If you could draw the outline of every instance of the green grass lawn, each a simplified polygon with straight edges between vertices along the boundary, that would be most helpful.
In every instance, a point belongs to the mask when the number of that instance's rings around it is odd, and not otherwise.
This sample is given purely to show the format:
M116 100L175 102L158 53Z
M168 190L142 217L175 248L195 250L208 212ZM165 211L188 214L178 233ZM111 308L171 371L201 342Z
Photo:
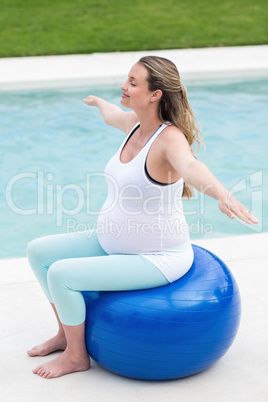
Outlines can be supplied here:
M0 17L0 57L91 53L95 52L149 50L220 46L252 45L268 43L267 21L268 1L263 0L116 0L1 0Z

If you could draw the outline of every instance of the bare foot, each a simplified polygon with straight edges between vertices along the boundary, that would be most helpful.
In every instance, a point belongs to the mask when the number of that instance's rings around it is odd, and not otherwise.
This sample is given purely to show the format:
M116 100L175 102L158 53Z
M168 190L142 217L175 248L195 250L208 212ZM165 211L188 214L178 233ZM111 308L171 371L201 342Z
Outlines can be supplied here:
M90 357L86 354L81 355L75 358L71 357L67 351L64 351L60 356L49 362L39 366L35 369L33 371L34 374L37 374L43 378L49 379L51 378L55 378L74 372L81 371L85 371L89 369L90 365Z
M32 357L37 356L45 356L56 351L61 350L65 350L67 345L65 335L61 336L62 335L56 335L56 336L52 338L40 345L34 346L31 350L27 351L28 355Z

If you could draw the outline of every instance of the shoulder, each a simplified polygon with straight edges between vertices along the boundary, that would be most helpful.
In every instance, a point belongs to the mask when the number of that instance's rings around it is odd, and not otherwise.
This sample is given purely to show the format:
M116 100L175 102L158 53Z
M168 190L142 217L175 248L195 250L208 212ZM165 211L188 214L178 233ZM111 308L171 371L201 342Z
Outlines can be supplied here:
M168 125L162 132L159 136L159 147L161 150L162 158L173 166L179 158L182 162L192 157L192 152L189 144L183 132L177 127L173 125Z
M163 131L162 132L162 136L159 136L163 145L165 149L171 148L175 146L189 145L187 140L183 132L177 127L173 125L167 125Z

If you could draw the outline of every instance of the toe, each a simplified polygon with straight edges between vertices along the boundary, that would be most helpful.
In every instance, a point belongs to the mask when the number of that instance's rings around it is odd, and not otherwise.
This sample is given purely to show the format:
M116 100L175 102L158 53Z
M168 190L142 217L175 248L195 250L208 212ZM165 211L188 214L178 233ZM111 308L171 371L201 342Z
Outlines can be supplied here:
M33 373L36 374L38 374L39 369L40 371L41 366L36 367L34 370L33 368Z
M32 357L34 356L38 356L39 355L39 351L38 347L34 346L36 347L31 348L33 349L27 351L28 355Z
M45 374L45 369L44 371L43 367L41 367L37 370L37 374L40 376L43 376L44 372Z

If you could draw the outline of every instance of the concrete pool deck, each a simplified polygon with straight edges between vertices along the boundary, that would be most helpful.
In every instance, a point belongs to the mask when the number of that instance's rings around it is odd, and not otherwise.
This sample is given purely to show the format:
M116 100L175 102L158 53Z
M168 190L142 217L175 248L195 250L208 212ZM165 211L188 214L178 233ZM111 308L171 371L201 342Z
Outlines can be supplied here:
M1 304L1 325L0 346L1 364L0 368L1 400L5 402L46 402L56 397L57 402L68 402L73 400L99 402L135 402L139 401L166 402L215 402L215 400L222 402L266 402L268 395L267 373L268 367L267 342L268 326L268 295L267 291L268 275L268 233L194 241L193 243L203 246L217 254L230 268L238 283L242 300L242 319L236 339L227 353L215 365L203 372L187 378L169 381L141 381L121 377L103 369L93 361L91 369L86 372L74 374L51 380L45 380L30 372L34 367L52 358L50 356L30 358L26 353L27 349L53 335L57 328L50 308L25 258L1 260L0 296Z
M157 55L171 59L177 65L183 82L206 80L253 78L268 77L268 45L255 46L192 49L110 53L103 53L87 55L49 56L40 57L0 59L0 91L34 89L86 86L92 86L119 85L123 83L132 65L145 55Z
M237 337L227 354L212 367L201 373L187 378L170 381L141 381L124 378L104 370L93 361L90 371L65 376L58 379L46 380L32 374L31 370L42 362L50 360L51 356L30 358L26 353L27 349L53 335L56 325L50 308L25 258L7 259L1 260L0 290L1 310L0 316L1 324L0 339L1 361L0 369L1 399L6 402L45 402L55 399L59 402L68 402L74 400L100 402L150 401L161 402L215 402L266 402L268 398L268 384L267 380L268 366L267 340L268 328L268 297L267 293L268 273L268 232L249 235L201 240L193 242L214 252L228 265L238 282L242 299L242 319ZM183 80L190 81L217 79L257 78L268 77L268 46L244 46L246 47L194 49L106 54L0 59L0 91L69 87L76 86L113 85L122 83L128 73L129 68L144 54L157 54L171 59L178 65Z

